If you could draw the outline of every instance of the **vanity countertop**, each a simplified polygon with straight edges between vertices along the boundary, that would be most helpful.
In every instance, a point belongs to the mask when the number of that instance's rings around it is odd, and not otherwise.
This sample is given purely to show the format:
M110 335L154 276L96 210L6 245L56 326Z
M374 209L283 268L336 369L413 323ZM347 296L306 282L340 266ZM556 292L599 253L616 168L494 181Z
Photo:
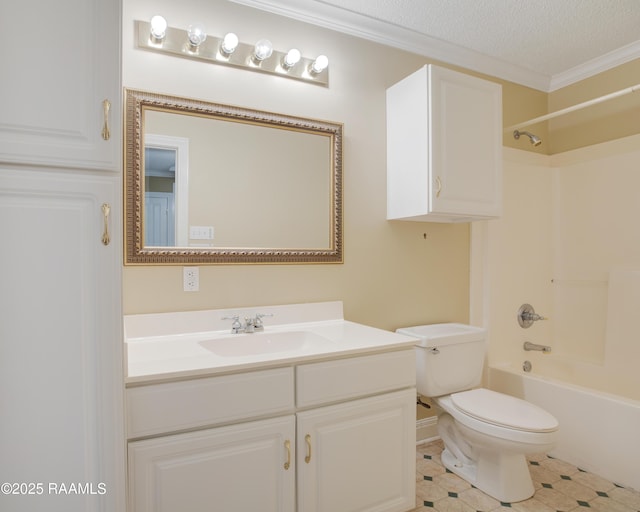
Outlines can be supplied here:
M134 385L289 365L320 360L396 350L413 346L418 340L414 338L342 319L342 304L338 302L312 304L188 312L125 316L125 333L127 364L126 385ZM255 315L257 311L274 317L264 319L264 332L249 334L230 334L231 321L221 319L230 316Z

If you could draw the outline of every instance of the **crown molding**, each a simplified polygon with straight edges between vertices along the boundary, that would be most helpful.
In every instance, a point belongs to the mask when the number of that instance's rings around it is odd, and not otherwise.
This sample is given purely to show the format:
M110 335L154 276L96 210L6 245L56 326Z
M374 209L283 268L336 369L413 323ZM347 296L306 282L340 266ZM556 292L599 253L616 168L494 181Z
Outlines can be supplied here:
M543 91L548 91L551 77L503 61L396 25L331 5L311 0L231 0L232 2L293 19L403 50L446 63Z
M640 58L640 41L638 41L615 50L595 59L590 60L583 64L570 69L565 72L554 75L551 80L548 93L554 91L611 69L631 61Z
M383 21L316 0L231 0L232 2L318 26L417 54L436 60L532 88L544 92L551 92L603 72L640 57L640 41L636 42L570 69L552 76L536 72L521 66L517 66L495 58Z

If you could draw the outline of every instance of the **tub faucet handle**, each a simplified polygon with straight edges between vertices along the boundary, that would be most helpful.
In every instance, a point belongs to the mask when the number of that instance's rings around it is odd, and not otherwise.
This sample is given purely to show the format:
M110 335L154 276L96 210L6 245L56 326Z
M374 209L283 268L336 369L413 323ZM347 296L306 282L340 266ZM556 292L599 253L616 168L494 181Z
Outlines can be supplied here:
M542 320L547 320L547 318L540 315L536 313L533 307L529 304L524 304L518 309L517 317L519 325L523 328L527 328L531 326L534 322Z

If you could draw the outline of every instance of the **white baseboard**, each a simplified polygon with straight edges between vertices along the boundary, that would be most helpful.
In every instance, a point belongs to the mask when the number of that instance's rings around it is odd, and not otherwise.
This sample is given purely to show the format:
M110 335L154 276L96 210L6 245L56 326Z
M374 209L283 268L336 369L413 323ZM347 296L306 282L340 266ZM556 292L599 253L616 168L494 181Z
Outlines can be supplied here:
M416 440L417 444L429 442L439 438L437 430L437 417L436 416L425 418L417 421L416 426Z

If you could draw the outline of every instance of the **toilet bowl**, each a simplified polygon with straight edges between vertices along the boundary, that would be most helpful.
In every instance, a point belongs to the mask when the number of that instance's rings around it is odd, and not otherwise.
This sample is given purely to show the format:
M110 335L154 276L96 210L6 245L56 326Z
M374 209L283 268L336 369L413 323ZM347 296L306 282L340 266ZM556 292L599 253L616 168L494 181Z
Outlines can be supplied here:
M535 453L544 453L553 447L559 426L557 420L545 410L521 399L479 387L484 361L486 333L484 329L460 324L437 324L398 329L397 331L420 339L416 349L418 393L432 399L438 415L438 432L446 447L441 456L445 467L487 494L503 502L511 503L524 500L533 495L534 491L526 456Z
M486 493L503 502L518 502L530 497L535 493L526 459L527 455L546 452L552 448L556 439L558 423L554 417L539 407L519 399L483 388L439 397L434 399L438 412L438 431L445 444L442 460L445 467Z

